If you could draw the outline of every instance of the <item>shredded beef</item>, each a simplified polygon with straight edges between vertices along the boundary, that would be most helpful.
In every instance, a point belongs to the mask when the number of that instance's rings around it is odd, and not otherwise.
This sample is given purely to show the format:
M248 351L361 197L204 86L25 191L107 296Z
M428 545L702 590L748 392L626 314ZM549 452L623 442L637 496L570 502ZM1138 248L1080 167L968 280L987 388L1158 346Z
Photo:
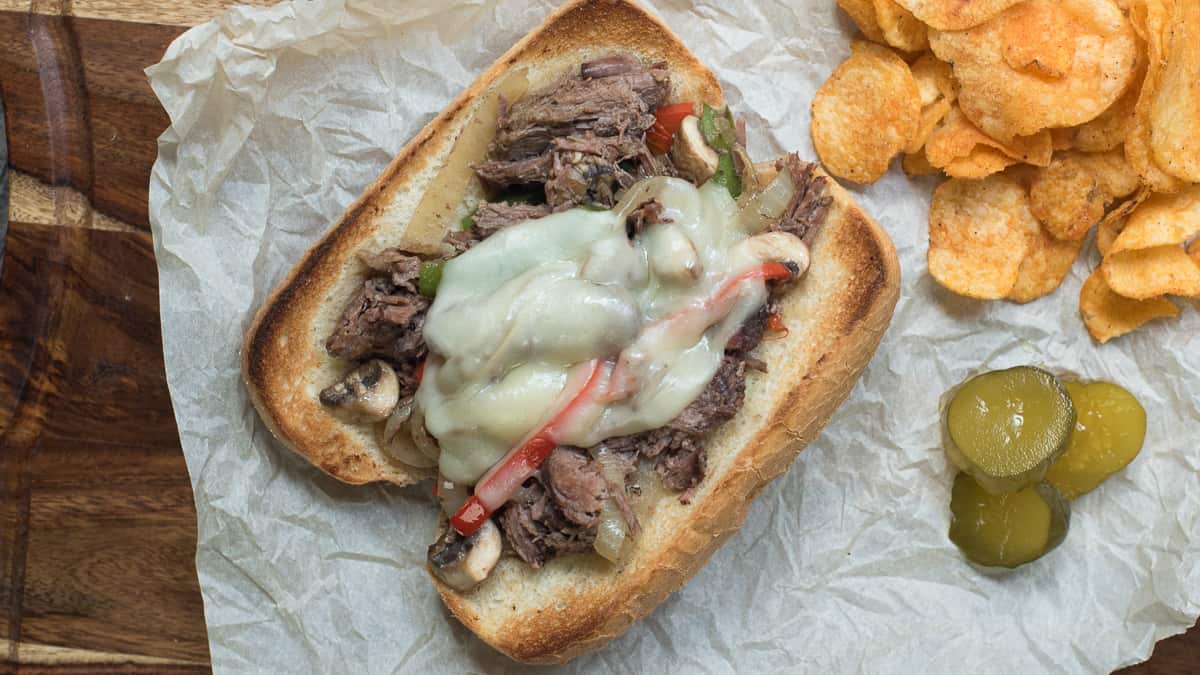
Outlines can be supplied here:
M724 356L720 366L710 382L698 398L691 403L674 419L668 425L671 429L683 432L691 436L701 436L711 431L733 417L743 404L745 385L745 368L742 360L734 356Z
M547 204L555 211L583 204L612 207L619 192L640 178L656 175L674 175L669 160L656 159L645 146L644 133L655 123L654 110L664 102L670 90L669 72L665 64L646 65L630 54L618 54L582 64L579 73L565 78L547 92L524 97L511 105L502 101L497 123L497 133L489 148L488 159L474 167L479 178L496 189L518 184L544 184Z
M326 349L333 356L349 360L359 360L376 356L403 364L414 357L424 358L424 346L421 334L425 315L430 303L428 299L395 284L388 278L376 277L367 280L359 292L346 307L336 329L326 342ZM419 348L419 354L412 353Z
M479 206L474 215L474 223L471 231L476 233L480 239L486 238L503 228L529 220L540 218L550 214L549 206L544 205L522 204L510 204L502 203L484 203Z
M768 320L771 314L778 311L776 298L772 297L743 323L739 330L728 342L725 349L727 354L735 354L743 356L757 347L764 337Z
M663 215L663 205L656 199L649 199L635 208L626 218L626 234L632 240L647 226L657 223L665 222Z
M816 165L800 160L797 154L791 154L779 161L779 170L788 170L796 187L795 193L778 225L774 229L788 232L802 239L807 245L811 246L821 225L825 219L834 198L829 193L827 179L815 172Z
M562 554L591 550L596 537L596 522L583 526L568 518L553 487L547 490L545 470L527 481L518 493L496 516L497 523L513 551L524 561L537 569L547 561ZM572 489L596 486L606 494L607 490L602 479L597 484L585 480L570 485ZM573 516L582 514L581 504L572 504ZM552 453L547 463L565 449L559 448ZM594 494L588 495L584 499L604 499Z

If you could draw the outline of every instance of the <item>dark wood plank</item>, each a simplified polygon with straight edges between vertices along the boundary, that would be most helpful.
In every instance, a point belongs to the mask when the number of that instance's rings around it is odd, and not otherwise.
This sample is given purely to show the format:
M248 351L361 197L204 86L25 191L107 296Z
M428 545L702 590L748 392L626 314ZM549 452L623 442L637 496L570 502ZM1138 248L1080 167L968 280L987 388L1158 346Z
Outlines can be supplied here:
M1156 645L1150 660L1145 663L1120 671L1121 675L1194 675L1200 672L1200 627L1194 627L1186 633L1160 642Z
M7 519L5 532L17 532L8 567L8 636L24 645L57 645L100 653L206 662L208 653L201 599L194 569L195 511L165 383L157 310L157 275L149 235L12 223L0 287L0 335L34 335L36 339L21 395L5 394L17 409L0 438L0 456L9 462L3 508L18 517Z
M150 171L157 154L156 138L168 125L168 119L154 95L142 70L160 59L168 44L183 31L184 27L8 12L0 12L0 95L4 96L10 143L10 165L51 185L70 186L86 196L98 212L148 230L148 191Z

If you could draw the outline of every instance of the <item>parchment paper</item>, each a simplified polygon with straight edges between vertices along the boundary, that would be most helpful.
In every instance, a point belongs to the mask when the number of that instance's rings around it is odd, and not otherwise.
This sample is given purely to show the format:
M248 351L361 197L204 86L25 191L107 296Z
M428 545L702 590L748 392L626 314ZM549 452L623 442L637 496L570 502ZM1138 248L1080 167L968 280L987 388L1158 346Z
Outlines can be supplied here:
M856 195L893 236L903 261L903 293L891 328L862 380L816 442L754 504L747 523L693 580L618 641L569 665L567 671L668 672L1101 672L1148 658L1155 640L1183 631L1200 614L1200 343L1196 310L1100 348L1091 343L1078 316L1078 290L1097 257L1086 254L1058 293L1027 306L969 301L941 290L926 272L928 181L911 181L896 171ZM552 2L411 2L344 0L234 10L181 36L147 73L173 124L162 136L150 192L169 384L195 494L199 525L197 564L216 671L447 672L523 670L478 641L443 610L421 566L436 518L426 488L347 487L329 479L272 441L243 392L238 369L241 336L267 292L420 127L552 9ZM1053 554L1010 575L985 574L967 564L947 538L950 470L939 447L938 396L973 371L1031 362L1121 382L1136 394L1150 412L1146 448L1130 467L1076 503L1069 537ZM653 8L721 78L733 108L748 116L752 154L765 158L791 148L812 159L808 105L815 90L848 52L849 25L831 1L741 3L664 0Z

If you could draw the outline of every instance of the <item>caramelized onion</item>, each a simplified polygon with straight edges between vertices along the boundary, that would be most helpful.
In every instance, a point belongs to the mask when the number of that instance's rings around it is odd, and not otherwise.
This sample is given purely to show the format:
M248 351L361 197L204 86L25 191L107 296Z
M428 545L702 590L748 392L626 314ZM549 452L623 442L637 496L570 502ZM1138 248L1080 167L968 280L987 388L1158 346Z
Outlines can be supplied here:
M437 461L420 452L404 427L410 420L413 407L412 397L402 400L388 418L381 431L380 446L389 457L410 466L417 468L431 468L437 465Z
M795 187L789 172L784 170L769 184L762 190L751 195L741 202L739 214L739 226L747 233L754 234L762 231L779 221L795 193Z
M610 498L605 500L600 516L594 547L598 554L611 562L618 562L627 537L627 530L625 521L619 512L613 500Z
M412 415L409 421L410 435L417 449L436 464L440 458L440 448L437 443L429 434L425 426L423 411L419 404L414 404Z

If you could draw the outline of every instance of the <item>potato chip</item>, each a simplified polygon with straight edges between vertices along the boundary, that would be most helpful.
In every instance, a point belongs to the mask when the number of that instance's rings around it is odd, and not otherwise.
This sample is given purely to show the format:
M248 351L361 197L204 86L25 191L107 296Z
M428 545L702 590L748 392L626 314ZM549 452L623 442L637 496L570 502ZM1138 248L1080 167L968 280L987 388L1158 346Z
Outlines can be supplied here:
M928 261L929 272L941 285L958 294L979 299L1001 299L1010 293L1017 283L1019 270L1040 227L1029 210L1027 193L1016 181L1003 175L994 175L979 181L952 179L942 184L934 191L931 204Z
M1030 189L1031 211L1055 238L1069 241L1082 240L1090 228L1104 216L1105 205L1109 198L1107 194L1101 187L1095 175L1090 171L1073 155L1065 153L1055 158L1049 166L1040 170L1035 177Z
M985 22L1022 0L897 0L898 4L909 10L921 21L938 30L951 31L967 29Z
M1125 201L1112 210L1102 219L1097 228L1096 245L1102 256L1107 255L1113 243L1125 227L1129 215L1152 194L1144 186L1137 194Z
M930 47L939 58L953 64L953 72L960 85L958 102L966 116L988 135L999 140L1034 134L1049 128L1074 126L1094 119L1115 102L1132 82L1138 58L1137 38L1129 22L1111 0L1026 0L982 24L968 30L952 32L930 31ZM1033 42L1021 49L1022 59L1044 59L1060 68L1068 59L1045 53L1053 48L1059 36L1071 47L1070 67L1062 77L1054 78L1014 69L1005 58L1006 49L1011 54L1017 41ZM1047 42L1044 37L1024 34L1025 17L1031 12L1039 13L1038 24L1045 24L1056 38Z
M1163 75L1166 49L1166 37L1170 16L1172 0L1135 0L1130 9L1131 22L1146 43L1147 49L1146 74L1124 144L1128 162L1140 176L1143 183L1156 192L1176 192L1182 188L1182 181L1163 170L1154 157L1151 145L1152 122L1151 117Z
M1111 106L1095 119L1073 128L1071 147L1086 152L1103 152L1115 149L1123 144L1133 123L1136 105L1141 91L1141 83L1145 80L1146 64L1144 58L1139 58L1139 65L1130 88Z
M1113 244L1109 253L1113 255L1123 252L1184 243L1200 231L1200 186L1193 185L1178 194L1157 194L1150 197L1131 213L1123 230Z
M941 124L936 127L926 143L927 157L933 166L945 167L957 159L969 157L978 147L986 147L998 150L1015 160L1043 166L1049 164L1052 156L1052 144L1050 134L1046 131L1027 137L1016 137L1006 144L990 137L969 121L957 105L950 110Z
M1157 318L1174 317L1181 311L1175 304L1164 298L1154 298L1147 300L1134 300L1121 296L1109 288L1100 269L1095 269L1082 286L1079 301L1081 315L1089 333L1096 341L1102 344L1113 338L1126 334Z
M1062 19L1051 4L1034 2L1014 6L1008 13L1002 29L1002 54L1009 67L1016 71L1055 79L1065 77L1073 68L1075 56L1075 30L1061 30Z
M876 16L874 0L837 0L838 5L844 10L867 39L881 44L885 43L884 37Z
M936 102L939 98L943 98L953 103L957 96L957 86L954 81L951 66L927 52L911 64L910 69L917 84L920 92L922 106L927 106Z
M919 52L928 48L928 31L927 26L915 18L912 13L900 6L893 0L874 0L876 18L886 43L898 49L909 52Z
M1179 244L1113 253L1118 243L1114 242L1113 248L1104 259L1101 268L1109 287L1122 296L1142 300L1167 295L1200 296L1200 269Z
M1122 149L1116 149L1104 152L1073 153L1087 170L1091 172L1096 178L1100 187L1108 193L1110 203L1113 199L1122 198L1134 193L1141 186L1139 177L1129 164Z
M1068 128L1055 128L1050 130L1053 150L1058 151L1072 149L1074 146L1077 127L1072 127Z
M1194 263L1200 266L1200 239L1197 239L1190 244L1187 249L1187 253L1192 259Z
M951 102L945 99L938 99L937 101L924 107L921 112L920 122L916 134L905 149L905 153L914 153L923 148L933 131L949 112L952 106Z
M979 146L966 157L956 158L940 168L948 177L977 180L998 173L1017 163L1017 160L1011 158L999 151L985 146Z
M1200 182L1200 3L1195 0L1177 0L1174 5L1170 26L1170 38L1165 56L1165 65L1150 111L1150 143L1156 163L1168 173L1185 181Z
M940 173L940 169L929 164L923 149L920 149L913 153L905 153L902 163L902 167L907 176L913 177Z
M1116 239L1127 223L1126 217L1108 219L1108 217L1100 223L1097 229L1096 240L1096 246L1102 257L1107 255Z
M1042 226L1031 242L1029 251L1019 268L1016 284L1006 298L1017 303L1026 303L1042 297L1056 290L1067 276L1082 247L1082 241L1061 241L1055 238Z
M885 174L892 158L907 146L917 132L921 112L919 91L907 64L888 48L861 41L853 41L851 56L839 66L818 91L812 103L812 133L815 147L826 168L836 176L857 182L872 183Z

